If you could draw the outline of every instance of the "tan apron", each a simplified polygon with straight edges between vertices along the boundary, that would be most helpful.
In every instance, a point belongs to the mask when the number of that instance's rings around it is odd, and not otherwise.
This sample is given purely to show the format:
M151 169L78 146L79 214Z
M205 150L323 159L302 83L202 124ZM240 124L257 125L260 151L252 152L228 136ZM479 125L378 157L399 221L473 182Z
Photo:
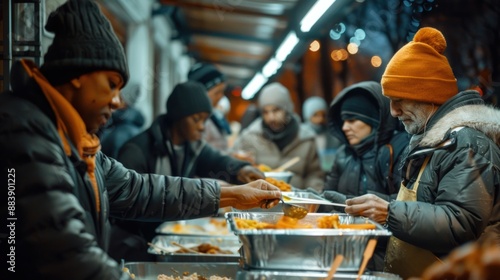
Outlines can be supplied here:
M400 275L404 279L421 276L424 270L436 261L442 261L435 256L432 252L415 246L401 240L391 235L387 247L385 259L385 267L383 271ZM431 156L427 156L419 172L414 188L411 190L402 185L401 186L397 198L398 201L417 201L417 192L421 176Z

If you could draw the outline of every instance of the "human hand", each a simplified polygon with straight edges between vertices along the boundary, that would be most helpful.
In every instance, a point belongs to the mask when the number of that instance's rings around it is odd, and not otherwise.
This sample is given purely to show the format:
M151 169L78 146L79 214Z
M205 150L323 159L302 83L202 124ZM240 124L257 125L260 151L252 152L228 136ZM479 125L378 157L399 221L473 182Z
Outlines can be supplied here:
M240 182L247 183L260 179L265 179L265 177L264 173L257 168L251 165L247 165L240 169L237 175L237 178Z
M366 194L361 196L348 199L345 202L347 205L345 212L350 215L367 217L378 223L385 224L388 213L388 208L389 202L388 202L377 196L372 194Z
M239 185L227 187L221 187L220 209L221 208L230 206L242 210L244 210L258 207L267 209L275 206L280 202L281 196L281 192L279 188L264 180L260 179L244 185Z

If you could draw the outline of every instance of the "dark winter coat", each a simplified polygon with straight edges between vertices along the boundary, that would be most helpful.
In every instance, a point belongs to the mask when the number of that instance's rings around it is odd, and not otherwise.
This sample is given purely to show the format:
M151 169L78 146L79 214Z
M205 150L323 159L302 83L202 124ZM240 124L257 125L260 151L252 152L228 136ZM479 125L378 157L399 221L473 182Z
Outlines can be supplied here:
M432 156L422 174L417 193L417 202L392 201L389 206L388 227L395 237L419 247L429 250L442 257L461 244L484 237L483 233L490 232L495 239L496 243L500 245L500 148L500 111L484 104L478 93L474 91L466 91L458 94L440 107L430 119L423 135L413 135L410 145L412 148L404 163L403 174L410 174L403 179L406 187L412 190L421 166L426 156Z
M121 279L129 278L120 271L119 265L106 254L109 239L109 216L131 219L140 218L156 221L192 218L215 215L219 207L220 186L212 180L200 180L154 175L140 175L100 152L96 156L96 167L95 174L99 188L100 212L96 211L95 199L84 161L80 159L75 149L71 157L66 157L55 123L55 116L47 100L33 80L24 77L13 83L13 92L0 93L0 167L4 174L3 181L12 178L8 186L12 200L2 199L3 221L7 221L8 203L14 203L10 217L15 224L15 244L8 243L15 247L15 272L5 279L37 279ZM0 245L7 246L8 229L4 226L0 231ZM4 195L7 195L7 187L4 183Z
M388 200L395 198L399 189L400 177L398 170L401 154L407 146L410 136L405 132L398 130L398 120L390 115L389 100L382 95L381 87L379 83L369 81L355 84L342 90L333 101L329 109L328 116L330 132L334 137L340 140L343 144L338 150L331 170L327 175L324 191L333 190L350 197L371 193ZM364 88L376 100L378 107L380 128L373 128L370 141L364 141L354 147L349 144L342 130L343 122L341 115L341 107L344 100L354 88ZM388 145L392 146L392 155Z

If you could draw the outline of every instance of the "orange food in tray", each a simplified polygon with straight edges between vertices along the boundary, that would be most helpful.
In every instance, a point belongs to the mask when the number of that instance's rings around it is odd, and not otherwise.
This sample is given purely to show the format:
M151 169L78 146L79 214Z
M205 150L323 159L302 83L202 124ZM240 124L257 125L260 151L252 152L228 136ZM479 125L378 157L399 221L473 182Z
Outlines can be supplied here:
M369 223L366 223L362 224L340 224L338 225L338 229L348 229L365 230L376 229L376 226L373 224Z
M288 192L292 191L292 189L291 185L287 183L282 180L278 180L273 178L267 177L265 180L270 183L278 187L281 191Z
M340 224L338 215L331 215L327 216L321 217L316 220L316 225L312 225L309 223L302 222L297 219L285 216L280 217L280 219L275 224L240 218L235 218L235 223L239 229L310 229L314 228L327 229L342 229L365 230L376 229L376 225L371 223L355 224Z

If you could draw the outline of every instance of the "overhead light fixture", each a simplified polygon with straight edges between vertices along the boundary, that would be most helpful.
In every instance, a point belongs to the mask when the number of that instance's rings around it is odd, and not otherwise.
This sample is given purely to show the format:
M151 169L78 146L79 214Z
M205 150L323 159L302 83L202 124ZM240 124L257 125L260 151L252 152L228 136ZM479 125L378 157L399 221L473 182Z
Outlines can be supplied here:
M310 31L312 27L330 7L336 0L318 0L311 8L303 18L300 22L300 30L303 32L308 32Z
M268 78L277 72L278 69L282 66L282 62L280 61L275 58L271 58L265 65L262 69L262 74L266 77Z
M248 100L252 98L268 80L269 79L260 73L257 73L242 91L241 95L243 99Z
M241 98L248 100L252 98L268 80L268 78L278 71L288 56L299 42L300 41L295 32L291 31L285 38L281 44L277 49L274 58L272 58L266 63L261 72L257 73L242 91ZM332 5L337 0L318 0L306 14L300 22L300 30L303 32L309 32L314 25Z
M295 32L291 31L285 38L281 44L276 51L276 53L275 58L278 60L283 62L292 51L295 47L298 44L299 40Z

